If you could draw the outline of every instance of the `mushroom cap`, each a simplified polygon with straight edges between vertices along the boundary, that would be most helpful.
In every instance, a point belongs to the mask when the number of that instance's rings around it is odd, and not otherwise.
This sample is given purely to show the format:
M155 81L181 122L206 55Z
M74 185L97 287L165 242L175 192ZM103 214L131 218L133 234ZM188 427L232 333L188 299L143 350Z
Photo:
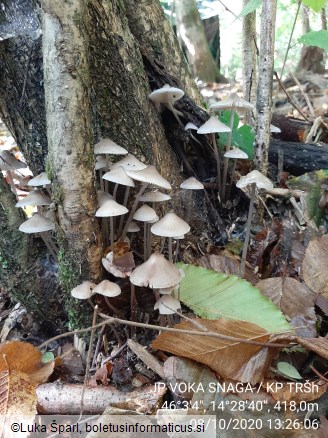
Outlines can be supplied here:
M164 256L158 253L153 253L147 261L142 264L135 269L130 276L131 283L137 286L143 287L143 286L155 289L166 288L178 284L182 277L181 273L175 265L164 258Z
M100 140L95 146L94 149L94 153L97 154L107 154L120 155L124 155L128 154L128 151L111 140L107 138Z
M114 169L118 167L122 167L126 170L124 171L131 170L140 170L146 168L147 166L139 160L133 155L132 154L128 154L123 158L115 163L111 166L111 169Z
M185 125L185 128L183 129L187 130L191 129L192 130L196 130L196 132L199 128L194 124L195 123L189 122Z
M15 206L17 207L32 206L51 205L52 201L49 197L42 192L42 190L36 189L31 192L24 198L18 201Z
M94 287L93 292L107 297L113 297L117 296L121 294L121 290L119 286L117 284L112 282L108 280L104 280L96 286Z
M194 177L191 177L181 183L180 188L185 189L193 190L197 190L204 189L204 185Z
M36 187L37 186L41 186L50 185L51 183L51 182L48 177L47 178L46 172L43 172L41 173L30 180L29 181L27 185Z
M128 170L126 171L129 176L135 180L155 185L159 187L161 187L165 189L171 190L171 186L169 182L163 177L162 177L153 165L150 165L145 168L141 170L132 171Z
M8 171L12 171L16 169L26 168L27 164L19 160L12 154L8 151L4 150L0 152L0 170Z
M106 192L102 191L99 190L97 193L97 197L99 206L102 206L105 202L109 200L113 200L113 196L110 194Z
M156 213L156 217L149 221L146 221L148 222L146 223L153 224L159 221L159 217Z
M97 155L96 158L95 166L95 170L105 169L107 168L111 168L112 162L108 161L107 160L105 156L101 155Z
M225 153L224 156L225 158L238 159L247 159L249 158L247 154L243 151L237 147L235 147Z
M280 128L275 126L271 124L270 125L270 132L273 133L281 133L281 129Z
M273 185L271 181L265 176L257 170L252 171L246 175L240 178L236 185L239 188L243 188L251 184L255 183L258 189L272 190L273 189Z
M163 103L172 103L172 104L176 101L180 99L184 96L184 91L180 89L166 84L161 88L153 91L149 96L149 97L153 102L158 104Z
M50 231L55 229L55 227L53 223L48 219L38 214L34 214L33 216L21 224L19 228L19 231L30 234L33 233L40 233Z
M198 134L205 134L221 132L231 132L231 129L220 121L215 116L211 116L209 120L202 125L197 131Z
M151 232L156 235L166 237L170 237L179 236L187 233L190 231L190 227L185 221L179 218L174 212L168 213L161 219L155 224L151 228Z
M81 299L86 299L90 298L93 294L93 290L96 285L96 284L90 281L84 281L84 282L77 286L71 290L71 294L74 298Z
M112 169L108 172L104 174L102 178L109 181L122 185L131 187L135 187L134 181L127 174L124 168L122 167L117 167L113 169Z
M159 191L150 191L145 193L140 197L140 201L145 202L160 202L170 200L171 198L170 196Z
M110 217L122 215L127 213L128 209L124 206L111 199L112 200L106 200L100 207L96 212L95 216L98 217Z
M144 204L138 209L136 211L133 216L133 219L138 221L147 222L151 221L155 219L157 215L154 209L150 207L146 204Z
M140 227L139 226L136 222L132 221L131 222L128 227L127 232L131 233L138 232L140 231Z
M171 295L173 290L178 290L179 286L179 282L178 284L167 288L162 288L158 290L159 294L164 295Z
M255 109L253 105L251 103L240 97L235 93L231 93L227 98L220 101L211 105L210 104L210 109L222 110L229 109L237 109L242 111L253 110Z
M170 295L163 295L163 296L159 298L156 302L153 309L157 310L158 309L160 314L172 314L176 313L177 310L181 308L181 305L179 300Z

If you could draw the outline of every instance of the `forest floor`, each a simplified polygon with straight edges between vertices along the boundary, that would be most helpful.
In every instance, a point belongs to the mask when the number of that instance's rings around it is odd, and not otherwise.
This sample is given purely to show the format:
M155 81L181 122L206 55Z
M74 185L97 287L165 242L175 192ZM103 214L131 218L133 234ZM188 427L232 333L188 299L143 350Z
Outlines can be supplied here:
M327 411L328 321L328 167L296 177L285 170L283 156L278 166L270 166L269 176L275 184L275 188L286 190L257 195L252 228L252 237L247 257L245 279L257 288L279 308L295 331L289 341L296 339L295 346L283 349L279 355L262 347L252 363L254 352L248 344L229 345L228 351L222 351L223 347L212 338L201 338L203 343L185 338L179 341L177 335L157 338L152 348L148 346L154 339L156 332L147 328L148 323L157 324L161 322L153 308L156 299L150 299L146 289L140 289L137 294L139 310L138 320L146 326L138 330L137 341L127 340L131 331L122 325L112 325L109 332L104 326L99 332L90 370L88 388L101 387L110 391L110 397L120 399L114 406L132 411L154 413L159 405L166 406L171 402L178 408L188 401L188 406L203 403L204 395L170 389L159 394L156 400L144 394L144 390L160 379L173 383L184 381L208 384L209 379L224 379L234 386L237 380L254 384L261 380L283 384L279 392L261 391L259 396L238 394L236 389L226 396L225 401L248 401L268 403L287 403L291 408L290 399L305 407L296 411L285 409L283 414L277 409L273 418L292 418L295 426L313 411L315 418L320 418L322 427L318 431L312 430L312 436L322 436ZM284 90L275 82L274 91L275 105L273 123L282 131L274 137L281 141L293 141L302 145L310 142L320 146L328 143L328 77L305 74L284 82ZM240 256L243 245L250 193L245 189L242 194L236 189L224 207L222 215L225 222L228 239L223 248L206 239L193 249L194 242L181 243L177 260L211 269L218 273L239 276ZM26 341L39 346L45 339L38 331L38 321L4 291L0 293L0 341ZM85 378L86 345L76 338L74 343L66 340L53 341L49 349L58 359L50 381L83 386ZM209 105L228 96L232 92L241 93L241 84L199 84L201 92ZM0 123L0 150L11 150L21 159L14 142L4 125ZM307 379L319 387L318 392L307 395L303 392L298 393L287 388L288 383L303 382ZM243 337L243 332L251 329L242 321L244 325L220 327L217 332ZM126 285L121 296L111 304L118 309L128 308L129 289ZM39 402L47 412L58 412L60 406L45 407L45 395L40 391ZM204 314L198 329L215 332L217 327L207 324ZM211 348L219 351L225 359L210 356L210 363L201 356L212 354ZM237 175L241 176L249 171L249 165L238 164ZM244 349L245 358L239 363L233 348ZM26 196L25 180L18 182L19 196ZM179 327L197 330L197 326L186 319ZM80 400L77 395L74 406L70 412L79 413ZM260 418L261 412L247 414L245 418ZM183 306L183 315L188 318L194 314ZM260 331L255 339L269 340ZM182 344L195 352L182 353ZM106 308L106 303L99 299L98 304L102 309ZM225 375L227 364L235 370ZM277 337L271 337L271 342L284 342ZM269 421L272 415L266 412L263 418ZM203 255L200 259L195 257L201 248ZM125 310L118 317L129 318ZM85 404L86 412L92 412L91 406ZM213 374L200 363L208 365L212 370ZM178 322L180 318L173 317L172 323ZM196 359L191 362L181 356ZM108 314L114 316L113 312L107 308ZM217 360L218 366L210 367ZM30 177L26 171L23 176Z

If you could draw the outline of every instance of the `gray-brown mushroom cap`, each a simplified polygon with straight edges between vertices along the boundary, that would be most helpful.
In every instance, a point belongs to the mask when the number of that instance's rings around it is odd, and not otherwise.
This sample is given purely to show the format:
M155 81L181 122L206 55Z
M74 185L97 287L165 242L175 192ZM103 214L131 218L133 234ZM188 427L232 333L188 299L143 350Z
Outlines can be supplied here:
M153 253L147 261L136 268L130 276L131 283L137 286L144 287L149 287L153 289L159 289L173 286L179 283L182 277L181 273L175 265L164 258L164 256L158 253Z
M184 220L180 218L173 212L168 213L161 219L151 227L151 232L156 235L164 237L171 237L183 235L190 231L190 227Z
M26 221L21 224L19 228L19 231L30 234L35 233L41 233L49 231L56 229L55 228L54 224L48 219L38 214L35 214L30 218Z

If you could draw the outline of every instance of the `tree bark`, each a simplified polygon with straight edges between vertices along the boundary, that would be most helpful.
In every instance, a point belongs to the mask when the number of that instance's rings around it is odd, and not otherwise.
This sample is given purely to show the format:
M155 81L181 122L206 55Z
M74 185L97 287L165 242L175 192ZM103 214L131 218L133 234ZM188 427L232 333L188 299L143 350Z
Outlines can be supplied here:
M24 304L28 310L36 316L36 320L49 332L62 326L66 319L63 306L64 298L58 282L58 268L53 259L49 257L42 241L36 236L23 233L18 230L21 223L26 219L21 209L15 207L16 200L0 171L0 288L11 293L14 298Z
M256 54L256 13L255 11L243 17L242 38L243 67L243 92L244 98L255 106L256 102L257 73ZM245 123L252 125L254 125L254 119L249 111L245 117ZM245 7L250 0L243 0L243 7Z
M219 81L220 77L219 72L209 48L207 41L203 24L202 24L195 0L176 0L175 6L178 36L182 44L185 49L188 60L192 68L194 75L204 82L212 82Z
M257 123L254 152L254 163L256 168L266 176L268 168L268 153L270 137L270 126L271 118L272 96L273 70L274 58L275 24L277 3L276 0L263 1L261 21L261 39L259 65L259 77L257 91L257 102L256 106L257 112Z

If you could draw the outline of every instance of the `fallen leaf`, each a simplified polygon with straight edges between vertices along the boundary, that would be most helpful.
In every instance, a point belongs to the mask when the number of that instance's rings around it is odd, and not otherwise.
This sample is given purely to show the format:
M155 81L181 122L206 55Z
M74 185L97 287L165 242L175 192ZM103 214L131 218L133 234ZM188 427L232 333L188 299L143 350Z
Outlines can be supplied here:
M278 362L277 364L277 368L279 372L290 378L295 379L302 379L302 377L294 366L287 362Z
M296 337L296 342L297 342L305 348L309 349L309 350L313 351L322 357L328 360L328 338L321 337L315 338L307 338L305 339L300 337Z
M263 384L263 388L265 388L270 395L277 401L284 402L288 402L293 401L297 404L301 402L307 402L315 400L325 393L328 387L328 383L321 381L314 381L310 382L313 390L309 390L309 382L305 383L297 382L297 390L294 382L285 383L274 381L265 381Z
M32 383L26 374L13 370L9 371L8 369L0 372L0 392L1 396L0 405L0 436L3 437L9 436L10 430L9 428L12 421L27 423L33 419L37 413L36 407L37 403L36 389L36 385ZM19 437L26 436L22 433L19 433Z
M12 341L4 344L0 344L0 372L7 370L7 369L26 374L31 382L38 384L46 382L53 371L54 367L54 360L45 364L42 363L42 354L39 349L28 343L16 341Z
M325 236L311 240L306 250L305 255L303 262L303 275L305 283L314 291L328 297L328 235L323 235Z
M324 297L323 295L319 294L316 299L315 304L324 312L327 317L328 315L328 298Z
M221 377L234 379L236 374L243 365L249 361L251 357L264 347L211 337L201 336L194 336L192 333L186 334L170 332L159 334L152 344L153 348L164 350L178 356L186 357L209 366L213 370L218 373ZM268 341L270 334L262 328L248 322L227 320L223 319L217 320L211 320L199 319L195 320L196 324L200 324L208 330L220 334L250 340L254 340L264 342ZM175 328L189 330L195 330L195 325L188 321L185 321L176 325Z

